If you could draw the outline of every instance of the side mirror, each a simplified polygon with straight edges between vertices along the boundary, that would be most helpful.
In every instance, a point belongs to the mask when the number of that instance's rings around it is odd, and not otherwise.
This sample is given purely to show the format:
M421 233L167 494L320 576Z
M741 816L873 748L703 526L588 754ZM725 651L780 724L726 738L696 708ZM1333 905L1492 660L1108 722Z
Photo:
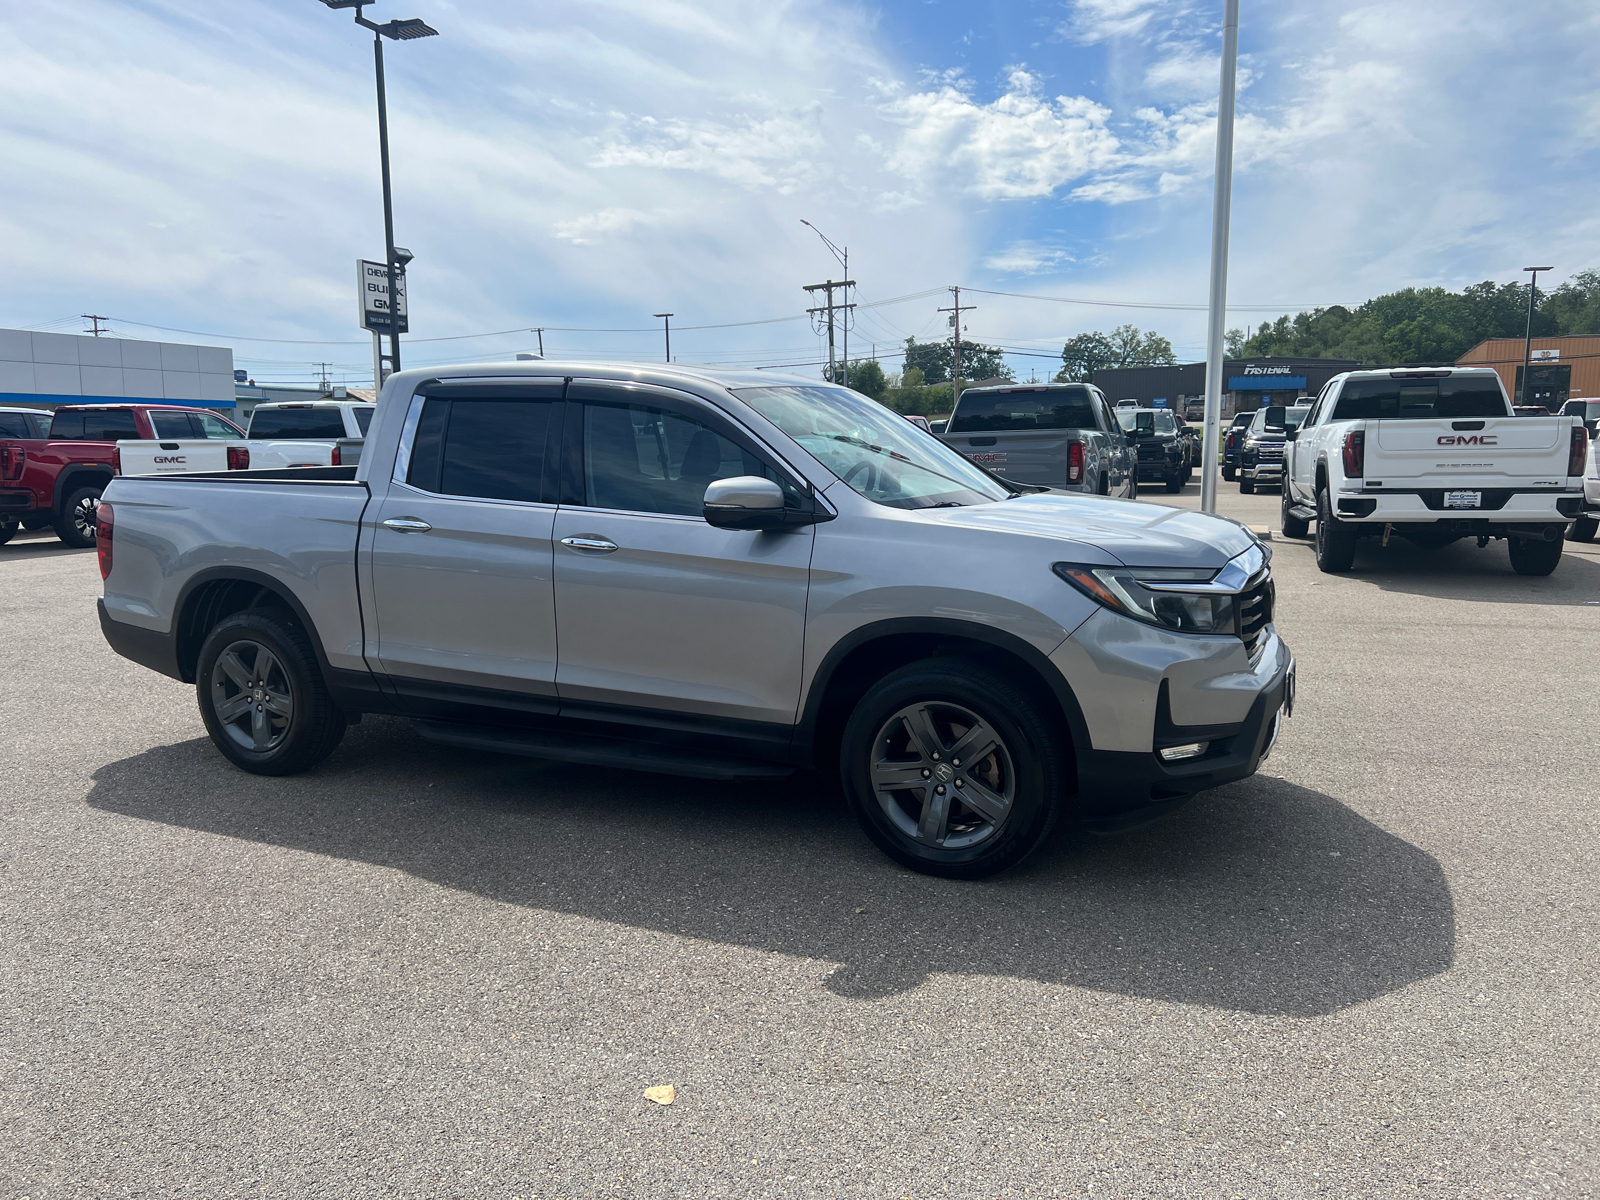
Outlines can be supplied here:
M941 434L946 432L947 425L947 421L930 421L930 431L936 434Z
M1291 442L1297 441L1299 431L1297 427L1291 427L1285 431L1285 442Z
M1286 426L1286 406L1273 405L1267 407L1265 411L1264 424L1269 427L1282 428Z
M708 523L719 528L741 530L759 530L779 528L787 523L782 489L773 481L758 476L737 476L714 481L706 489L703 504L703 516Z

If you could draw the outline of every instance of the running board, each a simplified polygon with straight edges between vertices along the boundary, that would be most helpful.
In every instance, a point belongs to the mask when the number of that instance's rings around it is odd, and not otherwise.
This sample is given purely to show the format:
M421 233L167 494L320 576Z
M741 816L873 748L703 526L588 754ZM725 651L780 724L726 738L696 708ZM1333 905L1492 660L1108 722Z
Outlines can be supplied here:
M1295 504L1290 506L1289 510L1289 514L1298 519L1305 521L1315 521L1317 516L1316 509L1303 505Z
M712 780L781 779L795 774L792 766L693 753L676 753L658 744L580 733L477 725L419 719L412 722L418 733L430 741L462 748Z

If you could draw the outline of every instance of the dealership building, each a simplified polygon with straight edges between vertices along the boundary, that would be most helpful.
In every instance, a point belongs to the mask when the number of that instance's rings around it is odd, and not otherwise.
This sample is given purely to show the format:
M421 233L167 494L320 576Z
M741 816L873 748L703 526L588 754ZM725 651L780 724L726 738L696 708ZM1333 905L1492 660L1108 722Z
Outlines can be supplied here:
M1456 361L1459 366L1488 366L1497 371L1514 403L1522 403L1523 366L1525 349L1530 351L1531 366L1525 402L1557 412L1569 398L1600 399L1600 336L1566 336L1534 337L1528 347L1522 338L1490 339L1480 343Z
M0 406L53 409L66 404L143 402L212 408L231 413L236 407L233 351L229 348L0 328Z
M1358 361L1323 358L1266 358L1225 360L1223 372L1222 418L1226 421L1236 414L1276 404L1289 405L1306 396L1314 397L1332 376L1361 367ZM1205 362L1162 366L1103 368L1094 372L1094 382L1114 402L1126 399L1138 400L1144 406L1163 407L1198 416L1205 394Z

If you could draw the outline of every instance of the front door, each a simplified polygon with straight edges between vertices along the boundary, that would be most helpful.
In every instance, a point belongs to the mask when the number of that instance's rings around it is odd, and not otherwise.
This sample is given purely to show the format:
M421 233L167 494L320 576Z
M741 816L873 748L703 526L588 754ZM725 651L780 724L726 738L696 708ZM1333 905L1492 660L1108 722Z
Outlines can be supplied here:
M546 446L559 440L562 381L436 386L413 400L395 476L367 524L373 619L366 635L371 651L410 711L427 713L461 700L535 712L555 711L556 634L552 576L553 478L545 473Z
M567 473L554 530L554 575L559 658L556 680L564 715L605 717L606 706L650 709L694 716L793 725L799 701L805 613L813 539L812 526L772 532L723 530L709 525L701 515L705 488L714 479L753 474L775 479L798 504L800 486L723 415L688 397L624 385L574 383L569 389Z

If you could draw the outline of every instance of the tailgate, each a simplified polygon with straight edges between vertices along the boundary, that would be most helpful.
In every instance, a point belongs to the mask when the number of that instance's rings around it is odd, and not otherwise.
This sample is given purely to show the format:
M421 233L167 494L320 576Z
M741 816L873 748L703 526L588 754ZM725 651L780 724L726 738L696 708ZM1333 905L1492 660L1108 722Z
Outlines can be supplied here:
M941 439L964 456L1009 480L1024 483L1055 487L1065 486L1067 479L1068 444L1072 441L1087 441L1082 430L1063 430L974 432L941 435Z
M302 466L327 466L332 464L335 441L269 439L252 439L245 443L249 448L252 468L280 468Z
M227 470L226 448L231 442L218 439L180 439L176 440L123 440L116 443L121 474L128 476L174 474L219 471Z
M1387 420L1366 422L1366 478L1386 486L1464 484L1488 486L1561 486L1565 481L1573 419L1504 417L1466 420Z

